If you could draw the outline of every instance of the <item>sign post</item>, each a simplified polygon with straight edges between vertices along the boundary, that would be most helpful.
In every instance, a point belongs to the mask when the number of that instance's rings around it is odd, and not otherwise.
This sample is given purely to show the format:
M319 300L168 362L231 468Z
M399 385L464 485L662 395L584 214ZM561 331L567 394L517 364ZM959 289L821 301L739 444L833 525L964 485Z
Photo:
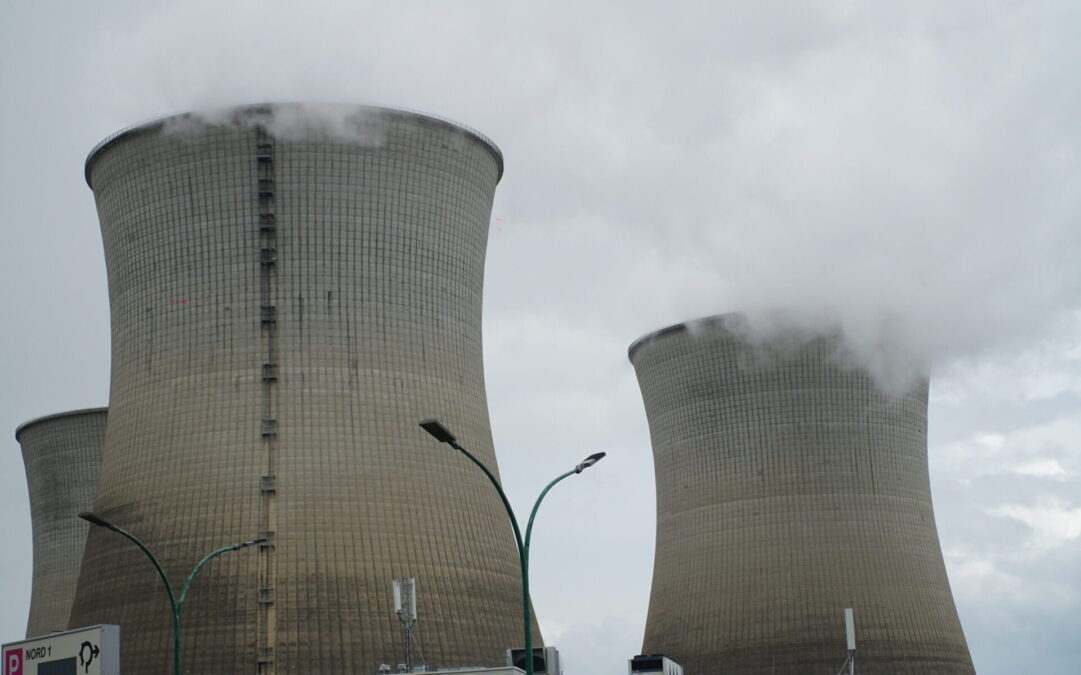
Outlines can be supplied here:
M2 675L119 675L119 625L99 625L57 633L2 645Z

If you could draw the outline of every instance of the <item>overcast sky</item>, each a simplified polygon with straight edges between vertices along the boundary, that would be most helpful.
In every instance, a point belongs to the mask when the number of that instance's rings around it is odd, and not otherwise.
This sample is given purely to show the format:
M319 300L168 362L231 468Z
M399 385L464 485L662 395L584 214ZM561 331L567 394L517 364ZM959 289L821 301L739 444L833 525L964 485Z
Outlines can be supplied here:
M491 415L504 483L521 513L548 480L597 449L610 453L604 463L554 490L538 518L531 569L534 602L547 642L561 648L569 675L621 675L641 643L651 575L654 532L652 461L645 415L626 348L639 335L682 320L728 311L783 307L842 323L855 352L888 388L931 363L930 468L938 525L956 603L980 675L1076 675L1081 656L1081 159L1081 3L1003 1L610 3L434 2L7 0L0 25L0 317L0 641L23 637L31 580L31 536L25 480L14 428L43 414L108 404L109 319L104 261L92 195L82 179L83 158L97 141L123 126L192 108L272 100L332 101L400 106L456 119L490 136L506 154L506 173L497 192L485 288L485 356Z

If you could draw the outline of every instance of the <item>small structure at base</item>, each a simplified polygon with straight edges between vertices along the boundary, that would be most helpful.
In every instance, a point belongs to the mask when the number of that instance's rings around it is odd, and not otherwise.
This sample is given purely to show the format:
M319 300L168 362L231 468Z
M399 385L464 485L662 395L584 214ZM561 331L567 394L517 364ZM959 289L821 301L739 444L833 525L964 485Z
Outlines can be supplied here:
M655 674L668 675L683 675L683 667L663 654L642 655L637 655L628 661L628 671L629 675L651 675Z
M473 674L496 675L520 675L526 672L521 669L511 666L489 667L474 666L470 667L430 669L424 666L416 666L412 672L417 673L429 673L433 674L444 673L452 673L455 675L469 675ZM379 672L384 673L394 673L389 664L383 664L388 670L382 670L382 665ZM420 671L416 668L424 668Z
M456 675L477 674L496 675L518 675L526 672L519 668L511 666L502 666L500 667L466 668L462 669L455 668L453 669L443 669L434 672L439 673L453 673Z
M538 675L563 675L563 669L558 649L553 646L533 647L533 660L534 672ZM526 668L525 649L507 649L507 665L516 667L523 670Z

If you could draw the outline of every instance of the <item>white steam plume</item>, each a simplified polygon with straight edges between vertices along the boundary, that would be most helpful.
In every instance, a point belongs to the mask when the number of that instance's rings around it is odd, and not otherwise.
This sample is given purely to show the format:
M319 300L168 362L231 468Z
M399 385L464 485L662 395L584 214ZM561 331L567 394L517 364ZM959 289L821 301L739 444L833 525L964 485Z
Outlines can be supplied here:
M516 254L516 296L529 295L537 312L597 316L628 339L663 325L734 310L755 318L774 306L840 326L853 353L884 381L901 381L925 369L1062 336L1063 318L1081 306L1081 155L1076 110L1081 109L1081 80L1073 75L1081 48L1071 28L1081 22L1081 8L1071 3L945 3L920 0L897 5L808 2L725 3L660 9L648 3L629 3L618 14L599 1L531 8L510 3L483 3L471 14L445 3L389 4L314 1L302 7L282 0L228 4L196 0L158 5L101 38L101 46L87 55L88 108L122 109L101 135L137 119L246 100L338 100L406 106L466 121L498 140L507 157L507 175L499 190L501 210L517 214L513 232L539 234ZM340 134L342 121L317 114L319 133ZM583 309L543 307L554 298L574 299ZM633 312L625 312L627 288L635 288ZM276 120L289 136L298 121ZM498 304L498 288L485 289Z
M273 137L282 141L327 140L376 148L385 142L384 126L373 110L345 104L311 103L270 103L266 104L212 108L194 111L165 119L164 134L184 134L201 133L208 127L236 124L249 128L260 127Z

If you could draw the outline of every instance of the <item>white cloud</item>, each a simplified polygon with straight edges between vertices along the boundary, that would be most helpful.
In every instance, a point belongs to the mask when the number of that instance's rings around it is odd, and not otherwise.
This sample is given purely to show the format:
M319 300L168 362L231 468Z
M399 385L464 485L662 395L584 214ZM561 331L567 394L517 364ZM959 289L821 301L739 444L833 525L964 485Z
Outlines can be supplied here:
M1075 475L1081 460L1077 453L1078 443L1081 438L1081 416L1072 412L1054 417L1049 421L1031 426L1018 426L993 432L979 431L970 436L932 449L930 456L932 471L958 480L983 476L1017 475L1038 478L1053 478L1064 479ZM1000 420L1003 425L1016 425L1014 421Z
M1038 550L1053 548L1081 536L1081 507L1071 507L1052 497L1033 505L1007 504L991 509L990 513L997 516L1011 518L1027 525L1033 531L1029 545Z
M1016 465L1011 469L1015 474L1026 476L1049 477L1064 477L1074 474L1063 468L1056 459L1044 459L1038 459L1021 464Z
M943 368L937 373L932 400L937 404L956 406L969 398L986 401L1000 400L1022 404L1044 401L1063 396L1081 396L1081 311L1071 310L1063 313L1047 335L1019 350L996 350L998 352L974 354Z
M1033 589L1025 579L1002 569L994 556L971 554L956 548L946 552L946 558L950 565L950 582L956 596L986 597L992 595L1011 598L1014 602L1031 600Z

